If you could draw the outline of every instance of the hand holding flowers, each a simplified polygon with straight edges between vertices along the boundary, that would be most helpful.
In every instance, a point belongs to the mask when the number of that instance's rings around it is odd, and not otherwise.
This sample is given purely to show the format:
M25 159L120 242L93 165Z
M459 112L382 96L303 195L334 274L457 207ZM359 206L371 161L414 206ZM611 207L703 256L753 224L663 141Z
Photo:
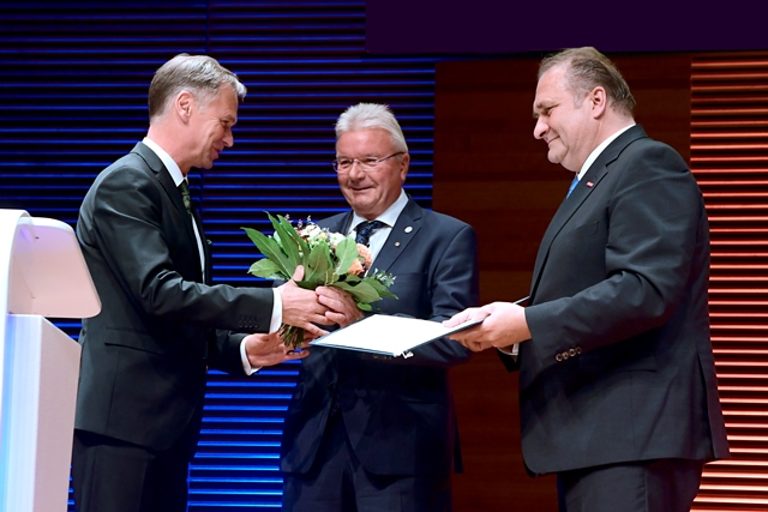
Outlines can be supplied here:
M322 228L308 219L294 227L286 217L267 214L275 233L269 236L250 228L243 228L264 257L252 264L248 272L256 277L290 280L297 266L304 266L304 277L297 281L298 286L312 291L321 286L333 287L348 293L355 305L360 311L372 311L371 303L386 297L397 298L388 288L394 283L394 276L377 270L366 276L371 264L371 254L367 247L356 243L354 239ZM288 346L299 346L304 338L304 330L296 327L284 325L280 331ZM331 293L321 293L321 300L332 301L344 299ZM334 321L350 321L350 311L346 308L346 314L339 313Z

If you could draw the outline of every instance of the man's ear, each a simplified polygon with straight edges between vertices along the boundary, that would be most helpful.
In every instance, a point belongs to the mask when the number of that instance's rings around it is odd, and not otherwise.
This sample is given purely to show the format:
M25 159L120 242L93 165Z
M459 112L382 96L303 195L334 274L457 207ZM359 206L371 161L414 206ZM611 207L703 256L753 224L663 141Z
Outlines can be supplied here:
M605 89L601 86L596 86L589 94L588 99L591 103L594 117L600 117L604 113L607 108L607 102L608 98Z
M404 182L406 178L409 169L410 157L409 153L405 153L402 158L400 164L400 172L401 182Z
M183 90L177 94L173 104L176 115L185 123L189 121L194 107L194 96L189 91Z

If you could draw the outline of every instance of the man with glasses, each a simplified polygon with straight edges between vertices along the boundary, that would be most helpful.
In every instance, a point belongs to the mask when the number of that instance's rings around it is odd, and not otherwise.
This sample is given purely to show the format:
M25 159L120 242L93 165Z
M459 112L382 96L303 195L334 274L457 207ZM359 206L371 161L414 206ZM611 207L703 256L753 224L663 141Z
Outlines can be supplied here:
M281 466L285 475L284 510L293 512L354 511L366 512L421 511L439 512L451 510L450 477L458 444L455 416L447 378L447 367L467 360L470 351L448 340L438 340L415 349L411 358L380 359L358 352L317 347L304 361L301 377L286 419ZM476 240L472 227L454 218L422 208L402 191L411 158L398 121L385 105L360 103L344 111L336 125L336 159L333 163L342 193L352 209L318 223L331 231L357 235L359 243L368 243L373 256L373 267L396 275L392 291L399 297L375 303L378 312L442 321L477 301ZM364 316L347 294L329 287L320 292L320 303L329 308L326 318L344 326Z

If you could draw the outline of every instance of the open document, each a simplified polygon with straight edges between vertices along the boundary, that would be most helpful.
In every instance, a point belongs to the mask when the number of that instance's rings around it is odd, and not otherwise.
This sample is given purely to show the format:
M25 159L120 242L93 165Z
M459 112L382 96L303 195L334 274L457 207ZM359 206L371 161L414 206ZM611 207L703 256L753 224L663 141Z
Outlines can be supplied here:
M411 350L419 345L433 341L447 335L467 329L479 324L482 320L469 321L453 327L445 327L441 322L393 315L375 314L310 342L310 345L356 350L395 357L401 356L408 357L412 355Z

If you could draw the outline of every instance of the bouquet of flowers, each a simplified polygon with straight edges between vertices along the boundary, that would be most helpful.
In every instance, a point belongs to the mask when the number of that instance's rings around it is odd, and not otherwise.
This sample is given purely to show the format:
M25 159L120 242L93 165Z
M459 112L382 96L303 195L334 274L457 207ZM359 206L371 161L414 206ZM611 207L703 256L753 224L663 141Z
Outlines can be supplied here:
M355 301L358 308L363 311L372 311L371 303L386 297L397 298L389 289L394 281L394 275L381 271L374 271L366 274L371 264L371 254L366 246L356 243L353 238L321 228L310 220L299 221L295 227L288 218L280 215L276 217L266 213L275 231L270 237L252 228L242 228L264 257L251 265L248 273L261 278L290 280L298 264L304 266L304 278L296 284L303 288L312 290L322 285L336 287L349 293ZM287 346L297 347L304 341L304 330L294 326L283 325L280 332Z

